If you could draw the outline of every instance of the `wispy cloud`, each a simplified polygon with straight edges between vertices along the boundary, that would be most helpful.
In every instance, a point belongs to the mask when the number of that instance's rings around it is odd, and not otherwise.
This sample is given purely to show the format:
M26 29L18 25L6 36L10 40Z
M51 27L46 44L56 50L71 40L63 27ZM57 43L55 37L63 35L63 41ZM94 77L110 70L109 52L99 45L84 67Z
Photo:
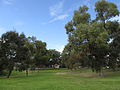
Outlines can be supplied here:
M13 4L13 1L15 0L2 0L3 3L7 5L9 5Z
M52 22L63 20L67 18L68 16L69 18L69 14L72 13L73 13L73 11L78 9L79 7L83 5L87 5L87 6L91 7L91 0L85 0L81 2L81 0L78 2L71 4L71 7L66 10L64 10L65 3L68 3L64 1L66 0L63 0L59 1L59 2L55 4L50 7L49 8L50 19L51 18L48 22L41 23L44 25L50 23L54 23Z
M64 4L64 0L63 0L59 2L49 8L50 15L52 19L47 23L51 23L59 20L63 20L69 16L67 12L66 14L63 10Z
M64 15L60 15L55 17L48 22L50 23L54 22L58 20L63 20L68 17L68 14L62 14Z
M54 5L49 8L50 14L52 16L57 16L63 12L63 7L64 1L62 1L58 2L58 3Z

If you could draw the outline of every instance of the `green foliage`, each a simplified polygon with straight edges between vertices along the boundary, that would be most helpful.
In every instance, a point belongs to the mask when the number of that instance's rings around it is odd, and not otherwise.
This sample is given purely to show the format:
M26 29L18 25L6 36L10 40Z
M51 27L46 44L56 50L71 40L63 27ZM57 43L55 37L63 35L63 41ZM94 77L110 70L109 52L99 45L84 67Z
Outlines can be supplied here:
M56 64L60 64L60 52L59 52L54 49L50 49L49 51L48 49L49 61L50 61L49 65L51 66Z
M2 61L3 62L4 62L3 66L4 68L2 69L7 69L8 71L8 77L7 75L8 79L14 67L15 63L19 62L18 59L17 55L18 55L19 52L18 51L19 46L23 45L23 42L19 34L14 31L12 31L4 33L1 37L1 46L0 44L1 48L1 57L0 57Z
M38 68L42 65L42 66L46 66L47 67L50 61L49 60L49 55L46 48L46 43L38 40L37 41L35 37L28 37L28 38L23 34L24 33L20 34L14 31L9 31L11 32L7 32L3 34L2 35L0 39L0 76L2 73L2 75L4 74L4 70L8 71L8 73L7 77L9 78L9 77L14 69L14 68L19 71L26 71L26 75L28 76L28 73L29 69Z
M105 0L99 0L95 5L95 11L97 12L96 17L97 15L96 19L99 20L100 20L104 21L116 16L117 15L119 15L119 12L117 6L113 3L109 2Z
M67 66L65 67L70 67L74 68L73 62L77 64L79 60L80 64L81 63L79 66L83 65L87 67L90 67L93 71L100 72L101 72L103 68L110 67L114 68L113 69L117 67L119 61L120 50L118 49L120 45L119 43L120 31L120 23L119 25L118 21L110 21L110 19L118 15L119 15L119 11L117 7L114 3L109 2L105 0L99 0L95 5L96 16L95 20L91 20L90 18L90 14L86 11L88 11L88 7L86 6L80 7L80 9L75 11L74 14L73 19L65 25L66 31L68 35L68 40L69 42L65 48L62 55L64 64ZM74 55L74 58L73 55L74 54L79 55L78 59L77 60L77 56Z

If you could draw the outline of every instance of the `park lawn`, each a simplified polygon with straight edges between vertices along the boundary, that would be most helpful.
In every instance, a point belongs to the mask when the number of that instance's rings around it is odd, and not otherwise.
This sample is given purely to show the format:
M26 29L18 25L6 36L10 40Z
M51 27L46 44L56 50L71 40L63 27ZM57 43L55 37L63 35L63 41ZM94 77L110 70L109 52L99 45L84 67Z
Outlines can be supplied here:
M42 70L39 72L31 72L29 76L30 77L26 77L24 72L13 72L12 76L9 79L1 77L0 80L0 90L120 90L120 72L108 73L110 74L103 76L105 77L98 77L97 74L91 72L86 70L85 72L82 70L78 71L62 70Z

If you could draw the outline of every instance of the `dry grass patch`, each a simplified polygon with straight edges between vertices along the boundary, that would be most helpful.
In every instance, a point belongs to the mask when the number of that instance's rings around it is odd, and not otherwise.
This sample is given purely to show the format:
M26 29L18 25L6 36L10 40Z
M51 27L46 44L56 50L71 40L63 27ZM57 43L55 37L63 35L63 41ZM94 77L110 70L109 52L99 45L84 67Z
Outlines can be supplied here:
M99 76L99 73L91 72L76 72L72 71L74 72L59 72L55 74L58 75L63 75L72 74L84 77L91 78L104 77L110 76L115 74L119 72L105 72L104 71L103 76Z

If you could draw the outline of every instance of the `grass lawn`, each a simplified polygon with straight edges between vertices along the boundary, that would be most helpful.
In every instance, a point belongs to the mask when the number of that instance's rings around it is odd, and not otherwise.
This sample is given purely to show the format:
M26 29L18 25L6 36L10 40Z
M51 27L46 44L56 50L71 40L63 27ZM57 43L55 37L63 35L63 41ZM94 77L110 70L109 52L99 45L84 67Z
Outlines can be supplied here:
M78 71L60 70L42 70L38 73L39 72L31 72L29 76L30 77L26 77L24 72L19 72L21 73L15 72L14 71L12 75L9 79L1 77L0 80L0 90L120 90L120 72L110 73L109 72L107 76L107 74L103 77L99 77L94 73L92 73L89 71L82 70Z

